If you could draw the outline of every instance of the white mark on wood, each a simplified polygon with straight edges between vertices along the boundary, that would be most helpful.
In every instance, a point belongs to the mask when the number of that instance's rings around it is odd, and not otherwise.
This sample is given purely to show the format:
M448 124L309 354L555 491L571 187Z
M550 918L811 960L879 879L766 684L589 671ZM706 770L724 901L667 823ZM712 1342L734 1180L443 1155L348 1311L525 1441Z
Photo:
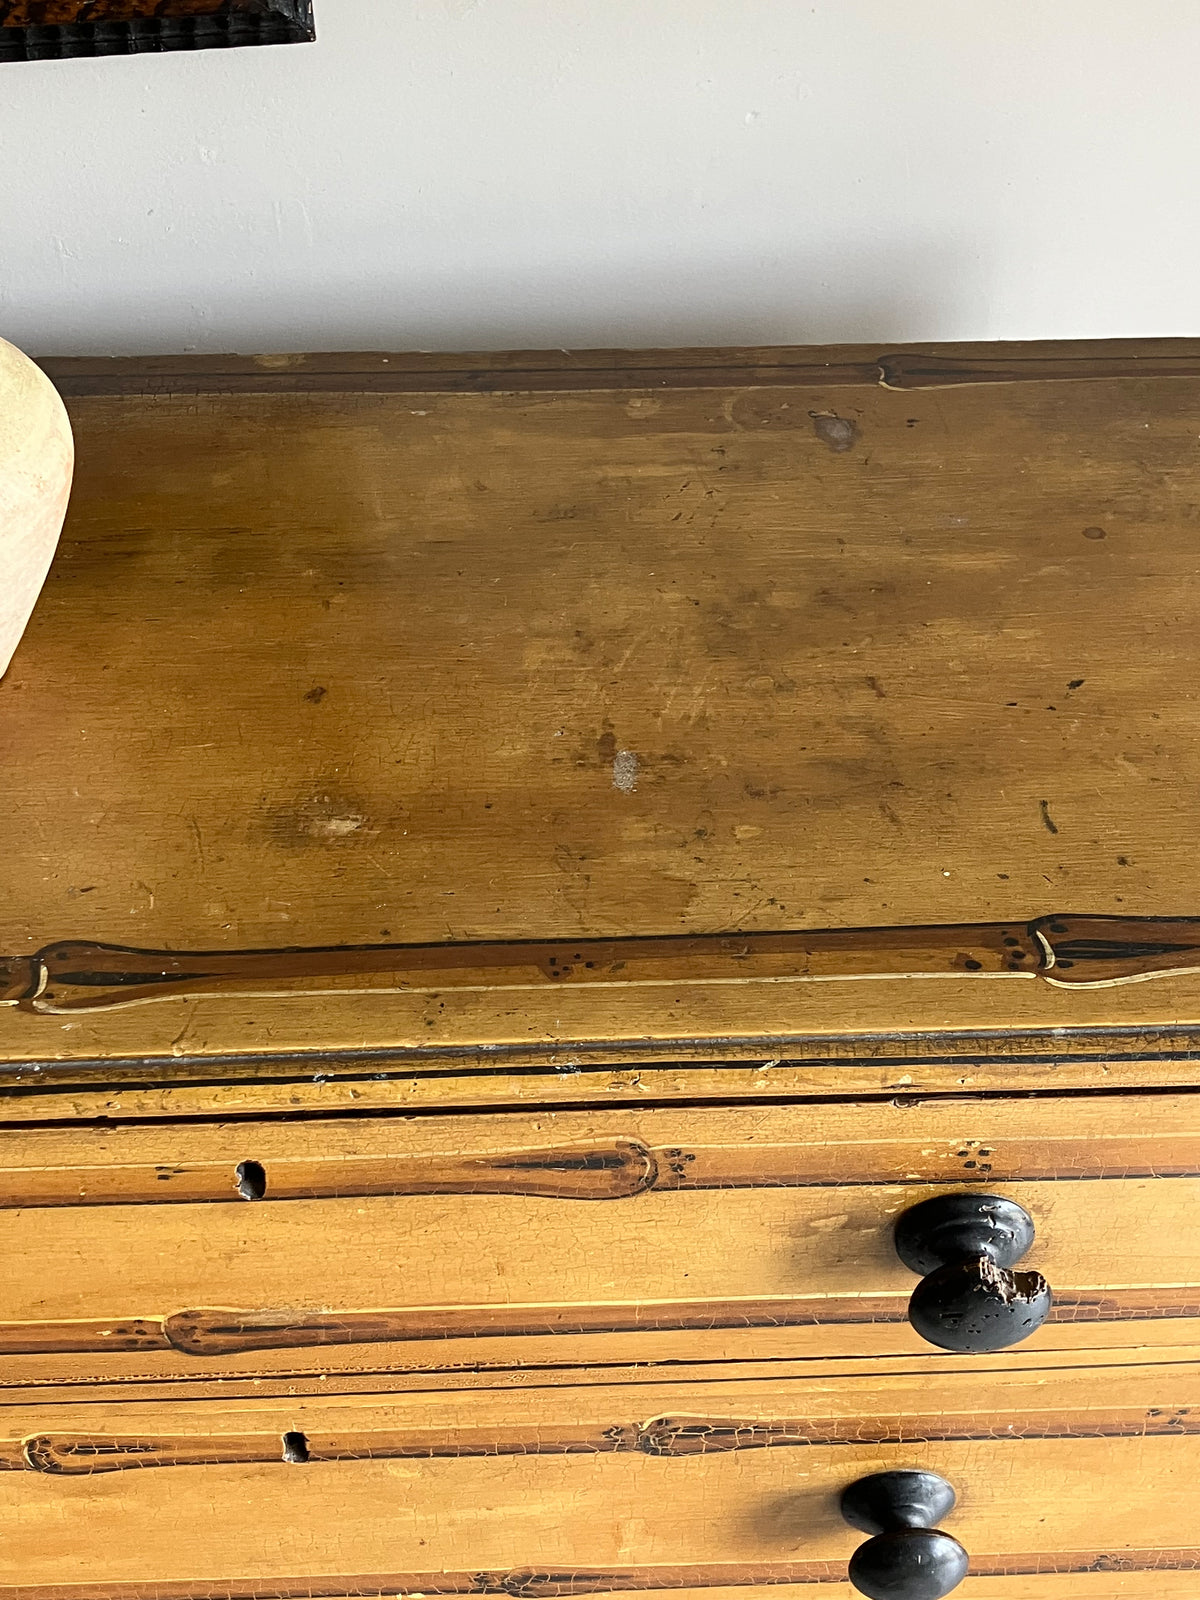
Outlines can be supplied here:
M364 816L356 814L333 816L314 819L309 823L308 831L316 837L330 839L346 837L362 828L366 820Z
M616 753L613 763L613 786L623 794L631 794L636 790L639 768L639 760L634 752L627 750L620 750Z
M813 411L809 413L813 421L813 428L817 438L827 445L829 449L835 453L843 453L852 449L857 439L858 431L857 425L852 419L842 418L833 412L819 412Z

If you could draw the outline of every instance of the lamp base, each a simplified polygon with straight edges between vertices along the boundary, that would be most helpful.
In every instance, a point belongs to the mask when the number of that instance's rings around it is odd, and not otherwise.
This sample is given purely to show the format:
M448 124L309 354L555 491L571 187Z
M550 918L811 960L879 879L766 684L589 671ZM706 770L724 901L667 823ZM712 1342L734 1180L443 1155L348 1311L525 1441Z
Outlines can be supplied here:
M34 363L13 347L0 339L0 677L6 671L40 593L58 543L72 481L74 449L68 416L56 389Z

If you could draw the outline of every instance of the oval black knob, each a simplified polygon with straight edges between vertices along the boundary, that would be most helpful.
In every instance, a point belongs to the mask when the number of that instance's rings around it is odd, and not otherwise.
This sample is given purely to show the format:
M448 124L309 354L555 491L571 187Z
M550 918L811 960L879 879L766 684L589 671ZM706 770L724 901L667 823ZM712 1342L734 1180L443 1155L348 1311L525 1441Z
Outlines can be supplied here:
M855 1588L872 1600L940 1600L958 1585L968 1572L969 1556L960 1543L934 1525L955 1506L956 1496L951 1484L934 1473L901 1470L869 1475L848 1486L841 1496L841 1514L850 1525L874 1535L856 1550L849 1563L849 1577Z
M1052 1305L1051 1288L1038 1271L1011 1271L1032 1245L1035 1227L1027 1211L1012 1200L989 1194L955 1193L931 1198L903 1212L895 1225L895 1247L903 1263L923 1277L909 1301L909 1320L916 1331L931 1343L951 1351L977 1353L1003 1349L1024 1340L1045 1322Z

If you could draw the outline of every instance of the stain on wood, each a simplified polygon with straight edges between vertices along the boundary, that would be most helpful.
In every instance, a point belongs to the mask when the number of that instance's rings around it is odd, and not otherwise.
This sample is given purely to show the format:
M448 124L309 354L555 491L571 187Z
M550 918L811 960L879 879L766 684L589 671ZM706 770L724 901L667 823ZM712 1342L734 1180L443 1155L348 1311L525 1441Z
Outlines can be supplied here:
M347 1600L444 1593L543 1599L610 1592L849 1594L839 1493L862 1475L915 1465L955 1483L976 1600L1194 1600L1200 1289L1200 875L1188 847L1200 774L1191 695L1200 649L1179 597L1191 591L1200 343L1094 345L54 362L81 447L77 496L46 596L0 694L7 757L0 920L0 1410L0 1600ZM1037 1225L1028 1265L1055 1284L1052 1318L1013 1351L953 1358L921 1344L905 1319L913 1280L894 1253L895 1218L932 1197L982 1193L1016 1201Z
M59 929L74 941L167 952L591 939L1035 921L1062 904L1087 917L1159 916L1200 906L1200 881L1180 854L1200 773L1189 766L1193 642L1173 600L1192 577L1188 501L1200 356L1192 342L1097 345L446 357L386 355L46 363L68 394L81 455L75 502L41 610L0 693L9 753L0 947L25 963ZM1188 970L1124 989L959 983L658 988L414 993L262 994L42 1019L16 1005L0 1017L0 1059L13 1063L126 1061L128 1075L244 1060L259 1082L299 1053L395 1052L415 1064L454 1050L462 1067L436 1080L443 1098L481 1052L597 1053L631 1065L667 1048L683 1067L722 1051L819 1059L849 1041L894 1038L951 1088L939 1042L973 1034L979 1055L1000 1035L1055 1040L1059 1061L1092 1051L1091 1029L1192 1032L1200 1027L1200 977ZM860 444L834 457L812 428L819 416L853 422ZM618 752L637 758L637 788L625 794L611 781ZM1130 530L1154 526L1153 571Z

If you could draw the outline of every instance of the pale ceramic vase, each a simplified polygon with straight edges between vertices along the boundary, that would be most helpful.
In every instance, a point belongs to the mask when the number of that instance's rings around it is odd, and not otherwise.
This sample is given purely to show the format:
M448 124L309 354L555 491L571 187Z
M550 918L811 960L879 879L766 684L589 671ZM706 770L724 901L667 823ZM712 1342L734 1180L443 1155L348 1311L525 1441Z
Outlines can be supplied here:
M14 347L0 339L0 677L6 671L44 583L59 538L70 490L74 459L73 441L67 414L58 393L38 367Z

